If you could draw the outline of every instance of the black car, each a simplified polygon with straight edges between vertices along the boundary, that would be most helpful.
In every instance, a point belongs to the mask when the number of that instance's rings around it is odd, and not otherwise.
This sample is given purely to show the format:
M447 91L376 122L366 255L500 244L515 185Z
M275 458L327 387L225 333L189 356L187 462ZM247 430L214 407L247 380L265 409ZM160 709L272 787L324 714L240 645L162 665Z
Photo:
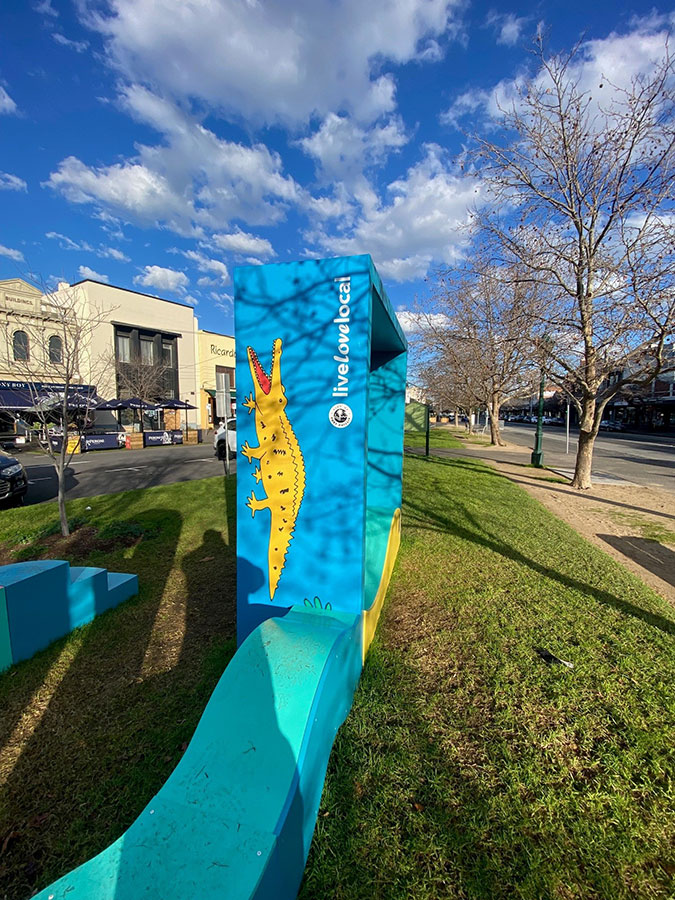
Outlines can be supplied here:
M25 495L28 485L28 479L23 465L15 458L0 452L0 501L11 499L15 499L20 500Z

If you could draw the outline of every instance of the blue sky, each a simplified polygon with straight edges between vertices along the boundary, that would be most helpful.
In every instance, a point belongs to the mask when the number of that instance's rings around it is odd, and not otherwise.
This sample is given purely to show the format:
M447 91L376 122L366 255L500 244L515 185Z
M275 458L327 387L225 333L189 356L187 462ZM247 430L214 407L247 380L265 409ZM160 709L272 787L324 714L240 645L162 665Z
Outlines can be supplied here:
M671 6L601 2L541 3L525 6L440 0L127 0L7 0L0 13L0 278L22 276L46 285L89 277L195 305L201 327L232 333L232 272L236 266L370 251L396 309L404 311L428 292L428 281L439 266L454 264L468 252L466 225L469 207L482 199L481 182L460 166L467 133L493 127L497 101L534 62L528 48L537 28L547 28L551 49L564 49L582 39L578 75L591 91L599 80L621 83L662 55L665 38L675 19Z

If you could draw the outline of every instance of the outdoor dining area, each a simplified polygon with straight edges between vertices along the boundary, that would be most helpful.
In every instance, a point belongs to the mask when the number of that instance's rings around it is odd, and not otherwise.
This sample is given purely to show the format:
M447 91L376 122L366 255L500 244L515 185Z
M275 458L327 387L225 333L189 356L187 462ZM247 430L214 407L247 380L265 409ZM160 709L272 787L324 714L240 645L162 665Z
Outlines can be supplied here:
M73 449L82 452L96 450L125 448L134 449L150 446L201 442L202 434L196 423L191 426L188 420L188 412L197 408L187 401L173 398L160 399L155 402L138 397L102 399L93 387L82 385L72 386L67 390L57 390L62 386L31 383L2 382L0 392L0 414L5 422L4 429L22 433L28 443L35 439L41 442L49 441L54 448L60 448L65 430ZM64 429L63 414L63 400L66 393L68 414Z
M154 402L146 401L138 397L102 400L91 407L93 413L110 412L111 418L109 425L100 415L94 418L95 425L85 430L80 442L82 451L109 449L124 447L134 449L141 447L198 442L201 437L201 429L188 429L187 411L197 409L193 404L173 398ZM186 417L181 428L180 411L185 411Z

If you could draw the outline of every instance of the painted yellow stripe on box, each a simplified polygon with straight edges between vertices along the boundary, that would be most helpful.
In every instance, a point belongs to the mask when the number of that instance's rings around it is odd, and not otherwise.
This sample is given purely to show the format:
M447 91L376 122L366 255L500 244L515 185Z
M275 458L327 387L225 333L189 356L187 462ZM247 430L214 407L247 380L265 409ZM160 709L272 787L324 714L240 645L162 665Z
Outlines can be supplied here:
M401 509L396 509L392 518L389 534L387 549L380 581L375 599L370 608L363 612L363 656L364 662L367 651L374 636L400 544L401 520Z

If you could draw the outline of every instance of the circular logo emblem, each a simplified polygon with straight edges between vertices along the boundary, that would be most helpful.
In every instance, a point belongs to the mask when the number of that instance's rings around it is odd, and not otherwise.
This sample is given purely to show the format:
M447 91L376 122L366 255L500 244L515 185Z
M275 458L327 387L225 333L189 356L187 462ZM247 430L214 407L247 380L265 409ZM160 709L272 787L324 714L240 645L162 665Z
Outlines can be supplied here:
M352 410L348 405L341 403L332 406L329 412L329 420L332 425L337 428L343 428L347 426L351 423L353 416Z

